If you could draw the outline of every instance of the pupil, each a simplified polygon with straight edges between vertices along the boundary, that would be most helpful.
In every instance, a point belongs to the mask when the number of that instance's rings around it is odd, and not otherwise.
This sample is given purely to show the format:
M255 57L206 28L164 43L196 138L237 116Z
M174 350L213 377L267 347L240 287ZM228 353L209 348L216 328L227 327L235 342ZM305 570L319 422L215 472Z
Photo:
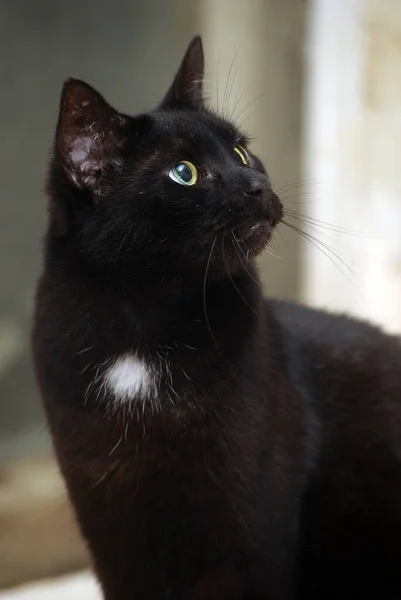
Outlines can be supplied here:
M177 173L183 181L187 182L191 181L192 175L191 169L186 165L182 163L181 162L178 166L177 164L176 171Z

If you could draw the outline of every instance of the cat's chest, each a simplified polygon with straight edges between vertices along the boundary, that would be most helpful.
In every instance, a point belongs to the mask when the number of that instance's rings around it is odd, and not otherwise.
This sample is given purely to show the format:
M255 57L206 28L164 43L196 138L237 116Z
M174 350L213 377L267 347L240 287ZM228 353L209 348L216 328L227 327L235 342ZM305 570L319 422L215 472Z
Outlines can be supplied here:
M144 359L132 353L126 353L118 356L113 357L103 365L100 384L104 391L112 397L115 403L129 403L136 400L141 401L151 400L156 398L160 390L160 372L153 361Z
M231 381L236 370L232 368L232 362L225 359L217 353L210 334L206 335L200 322L196 326L192 323L188 330L176 332L175 336L169 336L168 340L155 340L150 336L140 335L127 325L125 335L110 328L104 333L101 340L91 337L82 342L83 348L74 348L74 365L76 375L81 378L79 387L86 403L102 403L113 408L132 411L137 407L142 413L147 407L153 412L160 411L166 408L190 409L193 401L205 396L216 395L224 382Z
M166 405L172 407L177 405L183 400L188 400L194 391L192 379L180 361L171 361L167 355L158 354L154 357L150 356L144 357L133 351L120 353L97 362L89 362L87 368L83 368L83 388L86 401L90 400L102 403L106 402L114 409L122 408L130 410L136 408L143 411L148 407L154 411L162 409ZM187 370L191 368L186 365Z

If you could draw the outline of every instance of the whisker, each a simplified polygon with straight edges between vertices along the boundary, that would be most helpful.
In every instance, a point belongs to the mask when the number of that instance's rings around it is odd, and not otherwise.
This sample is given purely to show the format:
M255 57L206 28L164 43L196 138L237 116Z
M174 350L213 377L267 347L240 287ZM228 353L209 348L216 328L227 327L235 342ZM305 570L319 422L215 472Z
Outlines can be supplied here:
M216 78L216 91L217 107L217 111L220 111L219 100L219 73L220 61L221 49L219 48L217 61Z
M236 121L237 119L234 115L241 101L244 96L256 82L256 80L255 80L250 84L245 88L245 89L236 99L230 118L230 120Z
M335 233L348 233L346 232L338 231L332 228L326 227L323 225L319 225L319 226L309 222L297 217L284 213L286 217L297 220L301 223L303 227L305 227L307 233L313 232L315 234L319 234L323 238L325 238L325 242L330 249L331 247L329 243L333 241L333 237L329 235L330 232ZM341 254L336 248L335 250L341 255Z
M286 246L288 250L290 250L289 246L287 242L284 237L279 230L280 229L276 229L275 232L276 233L279 235L283 242ZM281 256L280 258L282 258Z
M233 76L232 78L229 92L227 98L227 103L226 110L227 118L229 118L228 111L229 107L229 103L233 90L234 83L237 75L237 71L235 71L233 72Z
M286 202L295 198L296 199L307 196L311 197L311 201L317 199L312 197L321 196L322 192L313 192L309 191L290 193L292 194L287 196L284 194L287 194L293 190L288 190L288 191L281 193L280 192L280 196L281 200ZM295 201L291 202L295 204Z
M246 306L255 314L257 314L257 311L250 304L244 296L234 281L228 269L225 257L224 244L224 234L222 237L222 256L224 265L228 276L234 288Z
M207 311L206 294L207 281L207 277L213 253L217 238L217 234L213 241L206 266L204 279L203 286L203 305L205 320L212 339L215 345L219 352L221 352L216 339L211 328L211 327Z
M327 183L327 181L317 180L305 180L307 181L303 181L290 184L276 190L274 191L279 195L280 195L288 191L298 188L303 188L308 186L315 185L323 183Z
M279 260L281 260L284 258L277 255L267 246L264 248L264 252L265 252L271 256Z
M322 221L313 217L295 211L290 209L284 209L284 214L295 219L299 219L300 220L311 226L316 226L336 232L351 235L358 237L366 238L367 236L359 232L353 231L343 227L334 225L325 221Z
M243 44L241 43L235 53L232 61L230 67L226 83L223 99L222 112L223 116L226 116L227 93L230 80L235 61L241 48Z
M236 249L238 258L245 271L252 280L261 288L262 288L262 286L259 280L254 277L247 267L246 264L248 261L248 257L244 254L240 245L233 232L231 232L232 236L233 243L235 248ZM240 254L241 254L245 261L245 264L241 258Z
M359 278L356 274L347 264L330 246L294 225L288 222L283 219L281 222L288 227L296 232L322 252L332 263L348 280L354 288L359 292L361 290L355 284L353 280L346 273L336 261L337 260L341 263L354 279L359 282ZM332 257L334 256L336 260Z
M261 99L264 95L264 93L261 93L255 98L246 105L239 113L236 117L235 122L237 123L242 114L248 109L256 102ZM249 116L241 123L240 127L242 128L244 124L249 118Z
M357 277L356 275L345 262L341 258L341 253L339 252L327 243L311 235L310 233L303 230L299 229L299 232L301 232L317 243L320 244L336 257L339 261L343 262L344 265L349 271L353 276ZM289 225L289 223L287 222L281 221L285 223L283 224ZM292 224L294 228L295 226L294 225Z

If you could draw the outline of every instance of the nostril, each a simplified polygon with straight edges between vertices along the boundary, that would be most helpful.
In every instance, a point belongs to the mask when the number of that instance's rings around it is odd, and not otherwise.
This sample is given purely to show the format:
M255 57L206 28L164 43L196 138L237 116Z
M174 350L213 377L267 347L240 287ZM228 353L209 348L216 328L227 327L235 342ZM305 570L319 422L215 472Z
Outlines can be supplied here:
M263 187L258 186L254 185L256 186L251 186L248 190L244 192L244 195L247 196L255 198L260 198L262 197L264 192L262 188Z

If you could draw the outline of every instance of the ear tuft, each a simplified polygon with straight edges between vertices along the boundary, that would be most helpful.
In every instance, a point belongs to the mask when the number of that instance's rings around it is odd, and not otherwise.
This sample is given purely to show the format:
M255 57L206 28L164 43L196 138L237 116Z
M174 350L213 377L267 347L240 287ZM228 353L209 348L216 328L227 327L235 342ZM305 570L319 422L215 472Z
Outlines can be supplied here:
M119 126L123 117L112 108L96 90L84 82L79 80L70 79L65 82L62 92L59 117L56 136L56 148L61 158L62 164L71 181L80 189L86 188L95 193L100 194L100 183L105 169L115 160Z
M196 110L200 110L204 107L203 90L204 66L204 56L201 36L195 36L188 47L179 69L170 88L159 107L164 109L177 108L190 108Z

